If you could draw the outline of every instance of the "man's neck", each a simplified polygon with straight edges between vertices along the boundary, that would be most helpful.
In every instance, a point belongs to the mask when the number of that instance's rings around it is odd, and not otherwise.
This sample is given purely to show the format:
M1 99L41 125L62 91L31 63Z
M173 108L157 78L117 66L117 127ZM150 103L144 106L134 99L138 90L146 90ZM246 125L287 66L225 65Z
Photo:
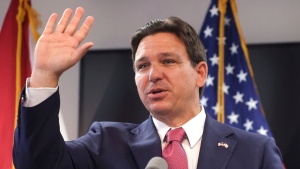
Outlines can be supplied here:
M186 113L182 113L182 112L177 114L173 113L171 113L160 115L152 113L151 114L154 118L162 122L171 127L179 127L183 125L190 120L196 116L200 113L202 108L200 104L198 108L198 109L194 111L191 111Z

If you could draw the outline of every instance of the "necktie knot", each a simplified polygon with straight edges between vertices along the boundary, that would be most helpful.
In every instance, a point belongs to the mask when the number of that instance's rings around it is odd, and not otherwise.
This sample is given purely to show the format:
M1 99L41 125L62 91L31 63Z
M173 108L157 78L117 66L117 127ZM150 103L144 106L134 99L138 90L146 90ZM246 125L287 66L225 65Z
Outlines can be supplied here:
M168 131L166 135L167 135L167 142L173 141L177 141L181 143L184 139L186 135L186 134L183 128L179 127L181 128L178 128Z

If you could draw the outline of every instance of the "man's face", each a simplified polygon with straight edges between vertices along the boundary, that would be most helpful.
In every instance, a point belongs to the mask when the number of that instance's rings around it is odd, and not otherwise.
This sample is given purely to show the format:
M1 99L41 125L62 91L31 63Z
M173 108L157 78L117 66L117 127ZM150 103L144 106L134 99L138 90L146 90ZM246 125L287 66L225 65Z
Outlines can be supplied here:
M163 118L181 115L184 113L195 113L195 107L199 112L199 87L204 85L206 77L207 68L205 63L201 62L194 67L192 66L184 44L177 36L171 33L156 33L158 34L151 35L144 38L140 42L136 53L134 65L135 69L135 80L140 98L147 109L155 118Z

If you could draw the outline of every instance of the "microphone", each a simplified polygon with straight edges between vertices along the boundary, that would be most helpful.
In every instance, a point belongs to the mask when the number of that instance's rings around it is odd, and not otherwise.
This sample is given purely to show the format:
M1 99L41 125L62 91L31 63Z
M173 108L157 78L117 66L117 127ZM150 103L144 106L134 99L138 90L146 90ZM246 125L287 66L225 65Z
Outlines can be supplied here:
M159 157L153 157L148 163L145 169L168 169L168 167L167 163L163 158Z

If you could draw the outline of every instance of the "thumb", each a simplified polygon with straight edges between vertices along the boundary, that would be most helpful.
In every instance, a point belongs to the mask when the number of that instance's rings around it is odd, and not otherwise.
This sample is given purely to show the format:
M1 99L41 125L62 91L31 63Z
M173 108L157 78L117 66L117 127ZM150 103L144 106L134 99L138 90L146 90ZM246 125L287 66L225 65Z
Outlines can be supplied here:
M85 55L90 48L94 45L93 42L87 42L85 43L76 49L73 54L73 58L76 63Z

